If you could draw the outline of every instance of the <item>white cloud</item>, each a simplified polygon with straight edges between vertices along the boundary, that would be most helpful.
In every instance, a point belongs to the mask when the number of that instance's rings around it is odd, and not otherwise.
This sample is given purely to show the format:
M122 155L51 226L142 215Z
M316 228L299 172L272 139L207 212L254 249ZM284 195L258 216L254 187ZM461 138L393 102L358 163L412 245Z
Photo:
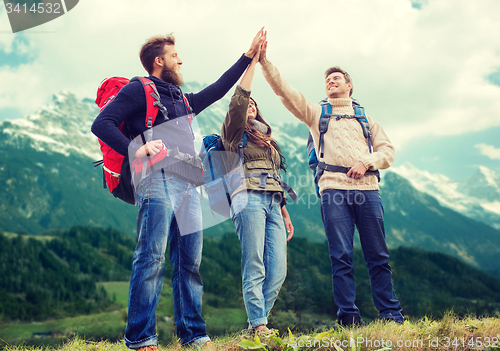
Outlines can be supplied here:
M0 86L0 108L19 108L25 113L33 112L56 92L69 89L80 97L93 97L98 84L105 77L116 75L131 76L145 73L138 59L138 50L145 39L153 35L174 32L177 39L177 48L184 62L182 73L186 81L213 82L248 48L253 35L264 24L269 32L269 58L281 71L285 78L311 101L319 101L324 97L323 73L328 66L339 65L349 71L355 83L355 95L366 108L369 115L382 124L395 144L400 147L413 139L428 135L456 135L500 125L500 87L490 84L485 78L500 67L500 43L496 38L500 30L500 3L496 0L433 0L423 3L421 10L413 8L410 0L319 0L312 2L293 0L256 1L200 0L182 2L115 0L83 0L69 13L42 26L22 32L30 41L28 48L38 54L37 61L14 68L0 65L0 81L10 83ZM260 74L256 74L252 91L269 121L296 121L282 106ZM4 10L0 15L0 49L10 47L13 36L5 25L7 16Z
M494 160L500 160L500 150L499 148L495 148L494 146L481 143L474 146L478 149L479 149L480 154L486 156L491 159Z

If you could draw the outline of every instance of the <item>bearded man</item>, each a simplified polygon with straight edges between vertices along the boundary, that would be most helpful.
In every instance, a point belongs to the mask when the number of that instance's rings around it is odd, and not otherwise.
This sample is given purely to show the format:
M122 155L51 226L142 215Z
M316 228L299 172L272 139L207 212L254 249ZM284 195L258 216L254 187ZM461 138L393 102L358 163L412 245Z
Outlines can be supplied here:
M167 157L147 174L143 174L137 187L137 205L139 209L137 220L138 242L134 253L129 295L129 300L125 342L128 348L144 351L157 351L158 339L156 328L156 310L163 284L165 252L169 242L169 256L171 263L175 321L178 336L183 346L199 347L211 342L206 332L206 325L201 315L203 287L199 271L202 250L201 207L196 187L203 183L200 166ZM183 94L180 88L182 79L179 73L182 63L175 46L175 39L171 34L164 37L154 37L146 41L140 51L141 62L155 85L166 112L159 111L153 126L167 131L168 138L161 133L152 132L152 137L139 143L130 140L150 132L145 124L146 116L146 99L141 81L133 81L122 88L115 98L98 115L92 126L92 132L106 144L125 157L153 157L165 149L175 149L189 159L197 156L194 145L194 134L186 116L190 114L196 115L226 94L237 81L252 60L263 40L263 28L253 39L250 49L214 83L197 93ZM122 122L126 122L130 139L123 135L118 128Z

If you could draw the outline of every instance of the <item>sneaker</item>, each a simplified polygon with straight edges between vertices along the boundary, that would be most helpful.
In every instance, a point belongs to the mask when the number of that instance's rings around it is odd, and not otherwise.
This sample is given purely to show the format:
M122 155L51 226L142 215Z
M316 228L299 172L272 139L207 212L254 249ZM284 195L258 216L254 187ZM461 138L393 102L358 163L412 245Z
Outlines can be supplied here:
M240 336L246 337L250 337L251 338L255 336L259 336L259 338L267 338L273 335L278 335L278 331L274 329L265 327L263 329L257 330L255 328L251 328L245 329L240 333Z
M339 325L347 327L362 326L366 325L365 321L359 316L359 314L354 313L350 313L342 316L338 318L338 323Z
M212 341L208 341L204 344L203 344L201 348L204 350L215 350L216 348L215 349L215 345Z
M245 329L240 332L240 336L245 337L253 337L255 333L255 330L252 328L248 328L246 329Z
M149 345L149 346L140 347L140 348L135 351L158 351L158 350L157 346L153 345Z
M274 329L265 327L263 329L254 331L255 335L259 336L259 338L264 338L264 339L274 335L278 335L278 331Z

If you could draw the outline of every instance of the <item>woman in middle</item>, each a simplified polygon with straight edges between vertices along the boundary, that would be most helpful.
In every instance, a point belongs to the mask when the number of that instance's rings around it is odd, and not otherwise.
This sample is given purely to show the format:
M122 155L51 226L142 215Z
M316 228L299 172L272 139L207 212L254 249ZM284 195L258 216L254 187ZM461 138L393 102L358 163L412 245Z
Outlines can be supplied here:
M273 330L267 328L267 318L274 304L286 276L286 243L293 235L293 226L285 206L286 197L280 183L269 176L263 189L259 184L262 177L249 177L244 180L246 187L238 188L232 195L233 219L241 245L242 253L242 288L249 326L249 330L263 336L274 334ZM250 89L256 66L259 59L259 53L257 53L244 75L233 96L222 128L221 135L225 150L237 153L239 144L245 132L247 137L246 144L243 148L243 169L246 174L264 172L279 175L280 168L285 171L286 167L285 160L278 145L271 135L271 127L265 122L255 102L250 96Z

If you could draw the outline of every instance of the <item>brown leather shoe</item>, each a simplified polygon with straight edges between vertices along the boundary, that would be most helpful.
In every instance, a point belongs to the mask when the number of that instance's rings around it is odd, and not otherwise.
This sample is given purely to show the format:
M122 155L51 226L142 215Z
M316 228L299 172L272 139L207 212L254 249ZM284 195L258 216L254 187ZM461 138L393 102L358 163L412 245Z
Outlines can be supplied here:
M139 351L159 351L157 347L153 345L149 345L151 346L145 346L138 349L136 350Z
M215 346L212 341L207 341L206 343L202 345L202 349L211 350L215 350Z

